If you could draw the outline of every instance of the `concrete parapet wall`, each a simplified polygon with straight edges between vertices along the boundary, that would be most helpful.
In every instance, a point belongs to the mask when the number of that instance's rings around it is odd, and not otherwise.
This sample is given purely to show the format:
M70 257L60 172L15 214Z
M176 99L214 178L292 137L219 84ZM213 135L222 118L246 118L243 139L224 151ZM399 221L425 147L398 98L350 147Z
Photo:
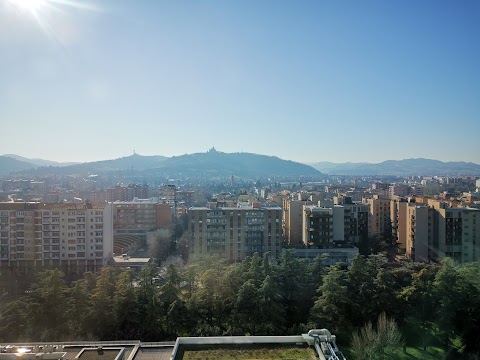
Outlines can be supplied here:
M220 337L179 337L176 342L170 360L175 360L180 346L185 345L227 345L236 344L234 345L243 344L277 344L300 343L305 343L304 337L300 335L301 336L242 336Z

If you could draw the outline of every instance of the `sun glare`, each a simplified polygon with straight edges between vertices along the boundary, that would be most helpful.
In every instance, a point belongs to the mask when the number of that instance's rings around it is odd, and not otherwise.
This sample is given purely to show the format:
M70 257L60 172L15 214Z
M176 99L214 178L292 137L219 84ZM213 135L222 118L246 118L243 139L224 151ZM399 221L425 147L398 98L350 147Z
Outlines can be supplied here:
M11 3L18 8L24 10L31 12L36 12L42 8L46 6L46 0L9 0L10 4Z
M10 7L26 14L32 18L40 27L47 36L64 46L61 35L56 31L55 27L52 23L53 18L57 16L63 16L68 15L69 12L75 10L79 10L95 12L102 12L99 7L94 5L95 0L6 0Z

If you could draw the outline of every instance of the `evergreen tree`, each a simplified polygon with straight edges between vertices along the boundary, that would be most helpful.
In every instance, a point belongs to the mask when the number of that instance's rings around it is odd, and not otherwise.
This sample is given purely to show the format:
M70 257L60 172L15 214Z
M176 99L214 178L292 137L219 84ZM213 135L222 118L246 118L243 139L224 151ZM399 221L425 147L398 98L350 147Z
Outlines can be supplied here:
M101 269L96 281L96 286L92 293L92 323L95 336L100 340L108 340L114 338L115 328L115 320L113 311L115 287L114 275L112 269L108 267L105 267Z
M138 324L137 301L135 292L133 286L133 276L131 270L125 270L119 274L116 284L113 300L113 311L115 322L115 328L116 338L121 339L134 339L138 337Z
M319 328L327 328L333 333L339 335L347 335L351 326L347 315L347 311L352 302L348 297L347 286L348 283L346 271L337 266L333 266L324 278L323 283L318 290L319 297L315 302L311 310L311 321Z
M74 339L91 339L95 330L90 326L92 318L92 309L90 293L87 290L87 282L84 280L77 280L69 290L69 294L70 304L67 316L69 323L70 332L71 332Z
M64 282L64 274L58 269L48 270L39 274L35 282L31 287L28 295L26 299L27 306L26 310L28 319L27 326L27 336L38 341L50 341L66 339L69 337L68 330L67 313L69 312L68 289Z

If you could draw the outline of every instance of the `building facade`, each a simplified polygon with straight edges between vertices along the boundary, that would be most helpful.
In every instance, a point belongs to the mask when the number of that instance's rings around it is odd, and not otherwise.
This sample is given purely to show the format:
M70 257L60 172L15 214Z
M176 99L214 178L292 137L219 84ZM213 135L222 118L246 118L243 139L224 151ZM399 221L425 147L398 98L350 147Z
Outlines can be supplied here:
M303 210L304 205L312 205L314 202L307 200L295 200L287 199L283 201L283 234L285 242L290 245L298 245L302 244L302 232Z
M261 254L268 252L274 257L280 256L282 237L282 209L278 207L265 208L257 207L193 207L188 209L189 258L196 259L205 256L215 255L230 261L238 261L257 252Z
M421 203L408 203L404 210L406 215L405 228L399 227L399 234L406 239L406 256L412 260L425 262L437 260L444 257L450 257L461 263L480 260L480 209L460 207L450 207L445 203L432 200L431 204Z
M319 248L327 248L356 245L362 240L366 240L368 236L368 228L369 210L368 205L353 203L344 204L340 205L334 205L330 207L326 207L306 205L303 207L302 234L302 240L304 245Z
M392 233L392 228L391 207L391 201L388 199L382 199L375 197L371 199L366 199L366 203L368 204L369 208L369 236L379 236L381 237Z
M124 253L128 253L139 247L146 246L147 236L148 232L159 228L169 226L173 221L172 206L156 202L149 202L143 201L141 202L115 202L111 204L113 215L113 226L114 254L119 255Z
M16 271L21 272L27 272L40 268L60 268L67 273L75 272L79 274L89 271L97 271L106 263L113 253L113 220L111 204L94 205L86 204L20 203L0 203L0 272Z

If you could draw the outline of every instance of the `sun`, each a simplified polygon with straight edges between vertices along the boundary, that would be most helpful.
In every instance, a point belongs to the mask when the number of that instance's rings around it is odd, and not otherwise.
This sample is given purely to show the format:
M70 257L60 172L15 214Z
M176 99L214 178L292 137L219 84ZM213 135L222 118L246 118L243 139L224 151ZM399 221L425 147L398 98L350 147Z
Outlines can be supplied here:
M54 18L64 16L69 14L70 10L79 10L95 12L102 12L101 8L95 5L96 0L0 0L0 4L5 1L9 6L8 7L15 11L15 13L21 12L27 17L32 18L46 35L64 47L61 34L56 31Z
M47 5L47 0L8 0L9 2L19 9L27 11L32 13L36 13Z

